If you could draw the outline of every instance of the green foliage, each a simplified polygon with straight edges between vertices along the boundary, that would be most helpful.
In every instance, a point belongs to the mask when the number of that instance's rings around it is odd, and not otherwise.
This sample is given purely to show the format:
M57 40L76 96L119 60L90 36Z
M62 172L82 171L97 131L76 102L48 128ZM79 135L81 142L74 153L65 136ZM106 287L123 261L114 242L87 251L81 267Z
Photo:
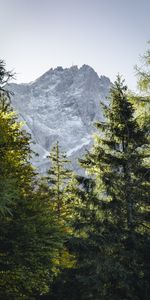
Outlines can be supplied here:
M21 125L17 121L16 114L8 109L9 110L3 111L0 110L0 157L1 155L0 164L0 199L1 197L0 210L1 212L5 213L5 210L9 212L9 204L13 201L14 197L17 197L18 191L20 187L25 194L26 190L30 188L31 183L29 179L33 177L34 175L32 167L28 162L31 153L29 145L30 140L28 135L21 129Z
M76 275L80 282L79 287L82 291L79 299L148 299L149 289L148 276L149 272L147 267L149 246L149 221L148 217L149 203L149 167L147 159L148 151L148 142L146 132L140 128L134 117L134 111L132 106L127 97L127 90L119 76L110 93L110 105L107 107L103 105L106 122L100 122L96 124L100 134L96 135L93 148L81 162L84 167L87 171L95 179L96 187L94 193L86 195L86 201L82 195L82 203L80 216L78 224L84 228L79 238L79 252L78 260L79 270ZM90 203L85 214L84 202ZM97 209L92 209L96 204L97 201ZM84 227L83 214L85 217L85 227Z
M57 142L53 147L50 153L49 159L50 157L51 166L49 170L48 171L47 177L47 181L49 185L49 189L55 210L58 216L64 219L67 214L69 214L68 210L69 206L67 201L66 192L67 185L72 176L72 172L71 171L68 167L69 162L65 154L61 152L59 147L59 143Z
M136 68L138 79L138 85L141 91L147 91L149 94L150 90L150 68L149 70L150 64L150 50L149 48L143 56L142 55L141 61L141 65L140 67L136 66ZM147 43L150 44L150 42Z
M63 285L65 274L71 271L75 263L75 255L71 254L68 248L69 241L73 233L72 222L74 211L74 199L72 191L72 172L69 168L69 162L65 154L61 152L58 142L53 146L49 156L51 165L44 180L42 180L42 184L45 189L47 197L49 197L50 205L56 217L57 221L61 229L61 234L62 232L61 238L62 248L57 250L57 257L55 261L58 273L58 275L56 278L52 287L52 292L50 292L50 299L57 297L59 300L59 294L62 294L62 289L59 287Z
M6 70L5 63L4 61L0 59L0 90L1 92L3 88L6 83L8 83L9 80L13 77L13 73L9 71ZM4 90L4 94L6 92L5 88Z
M35 300L39 299L64 300L110 300L148 300L150 291L149 282L150 273L149 268L150 236L149 211L150 166L149 161L149 103L150 75L148 69L150 62L150 54L149 49L144 57L146 69L138 69L139 86L149 94L140 96L128 95L127 88L119 76L110 91L109 106L102 105L106 121L96 123L97 131L92 149L79 161L86 172L86 176L73 175L69 167L69 161L61 151L58 142L52 149L49 156L51 165L46 176L41 178L36 174L30 162L32 154L30 147L30 137L22 128L11 106L9 92L5 90L5 85L13 75L6 71L4 62L0 60L0 246L0 298L6 300Z
M0 270L1 268L0 284L1 288L0 295L0 299L35 299L39 295L48 292L50 283L51 283L53 278L56 274L56 270L54 261L56 258L56 253L61 246L60 237L60 229L56 222L53 213L50 209L46 200L42 198L38 190L37 192L19 199L15 205L15 209L11 209L11 215L1 217L0 221L1 231Z
M25 131L21 129L21 124L17 121L17 117L10 106L9 94L5 92L3 85L7 80L8 74L4 70L3 63L0 67L0 77L2 86L0 96L0 246L0 298L7 300L35 299L42 294L47 293L54 276L58 274L56 261L58 257L57 253L61 250L63 245L61 241L62 237L62 228L58 223L54 212L49 203L49 200L38 185L36 175L29 161L32 153L30 149L30 137Z
M143 127L144 130L148 129L147 131L148 135L150 131L150 50L148 49L146 53L142 56L141 61L141 66L136 66L137 75L138 81L138 86L140 91L140 95L136 95L132 94L131 93L130 98L132 102L135 107L136 111L136 115L137 121L141 127Z

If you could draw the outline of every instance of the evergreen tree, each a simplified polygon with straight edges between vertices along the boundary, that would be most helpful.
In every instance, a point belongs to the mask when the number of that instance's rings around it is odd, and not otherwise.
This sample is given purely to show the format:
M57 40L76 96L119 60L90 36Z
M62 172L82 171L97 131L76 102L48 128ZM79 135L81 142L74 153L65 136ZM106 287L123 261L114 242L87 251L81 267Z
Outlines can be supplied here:
M17 121L17 117L10 105L10 100L8 92L5 92L3 84L7 81L7 72L5 72L3 63L0 67L1 90L0 88L0 298L7 300L37 299L38 296L48 292L50 284L57 272L56 262L55 264L56 257L55 253L62 248L62 233L53 211L49 204L49 201L41 191L37 184L36 175L29 161L31 156L30 143L30 136L21 128L21 124Z
M13 75L5 69L5 65L4 61L0 60L0 158L1 156L0 165L0 213L5 213L8 209L8 203L11 199L13 197L13 193L11 192L10 191L10 185L12 188L13 183L13 179L8 178L6 174L5 178L5 182L4 179L3 173L5 172L6 166L4 162L4 158L6 151L6 146L7 132L3 132L5 127L5 131L7 131L7 125L4 124L7 123L6 116L5 112L9 110L10 112L10 97L8 92L4 90L4 86L9 80ZM7 116L8 118L8 113Z
M100 226L100 221L101 213L99 205L99 199L95 190L95 181L91 178L77 175L74 181L73 192L75 196L76 200L75 210L73 222L74 233L71 240L69 242L69 248L76 258L76 263L72 269L67 273L65 275L63 284L62 289L62 299L70 299L75 300L79 299L83 300L90 299L97 299L97 294L99 300L99 294L97 293L99 289L99 273L98 271L99 261L101 257L100 250L101 246L100 241L102 237Z
M71 194L70 195L74 201L74 206L72 222L72 234L70 238L67 243L68 248L70 253L75 257L75 262L71 269L64 269L54 284L54 291L51 299L58 300L66 300L91 299L91 294L92 292L93 297L92 299L96 299L95 286L93 286L92 276L93 270L97 268L98 253L100 248L99 240L96 245L96 238L101 238L98 235L100 214L99 205L99 198L98 200L95 190L94 192L95 182L91 179L86 177L75 175L70 185ZM95 281L97 276L96 272L93 276Z
M61 152L60 149L59 144L57 141L56 145L53 146L49 156L51 164L51 166L47 174L47 180L51 197L52 202L53 200L53 205L57 214L58 218L62 218L64 220L67 215L69 216L69 204L67 200L66 189L67 191L68 184L72 177L72 173L70 169L68 168L69 164L69 160L66 158L66 154Z
M38 299L40 295L46 294L52 284L53 279L57 274L57 264L56 262L58 249L62 248L61 238L62 234L59 226L53 213L48 204L47 199L43 198L40 191L36 191L35 193L30 193L24 197L23 195L12 204L15 205L15 209L11 208L11 214L0 217L0 226L1 230L0 241L1 246L0 251L0 298L7 300Z
M150 64L150 49L148 49L144 55L143 55L141 59L142 61L142 66L138 67L137 65L136 68L138 79L138 86L140 90L145 92L146 91L149 95L150 89L150 68L149 70ZM150 41L147 43L150 44Z
M47 173L46 179L48 186L48 193L50 198L51 206L55 214L57 221L61 228L62 232L62 238L61 240L63 244L62 248L58 250L57 254L57 258L56 262L58 267L59 273L54 282L52 293L50 293L50 299L58 299L56 300L62 299L62 289L64 278L66 273L68 274L73 267L75 263L75 259L74 255L70 253L68 245L71 237L73 235L72 220L74 217L74 198L72 192L72 176L73 176L72 172L69 168L69 161L67 158L65 153L61 152L58 141L52 148L49 155L51 166Z
M30 179L34 177L33 169L29 162L29 157L30 159L31 152L29 144L30 140L28 134L21 129L21 125L17 122L17 118L14 112L7 105L7 109L3 110L2 108L0 111L0 153L1 157L0 162L0 191L1 205L0 203L1 211L3 214L5 210L9 210L9 203L12 202L13 198L17 196L19 188L25 193L30 187L32 180Z
M147 130L148 136L150 132L150 49L148 49L145 54L141 57L142 65L141 67L136 66L136 69L138 81L138 86L140 93L141 94L135 94L131 93L130 98L136 110L136 115L137 121L141 127L145 130Z
M134 117L134 111L132 106L127 97L127 90L119 76L110 93L110 107L103 106L106 119L106 122L100 122L96 124L100 134L95 136L95 142L92 151L88 153L85 158L80 161L85 168L96 180L96 189L99 199L99 207L98 214L99 218L96 227L96 222L93 222L95 233L93 248L91 252L91 259L93 262L88 274L87 268L90 263L90 252L85 252L82 261L88 259L86 267L80 275L84 289L81 299L139 299L148 299L149 291L149 286L148 279L149 271L147 266L149 257L149 244L150 246L149 233L148 209L149 201L149 180L148 145L147 134L139 126ZM93 242L93 238L90 233L88 236L89 243Z

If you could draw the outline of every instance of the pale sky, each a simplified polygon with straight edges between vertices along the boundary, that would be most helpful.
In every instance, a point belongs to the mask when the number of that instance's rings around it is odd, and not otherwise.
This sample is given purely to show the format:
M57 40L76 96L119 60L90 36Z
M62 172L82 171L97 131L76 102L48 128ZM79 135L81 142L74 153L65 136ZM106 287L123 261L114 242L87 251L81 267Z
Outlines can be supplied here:
M16 82L27 82L32 81L41 75L49 69L59 66L68 67L75 65L81 66L87 64L94 68L98 75L104 75L109 77L113 82L118 73L122 74L131 90L136 88L136 81L134 65L139 63L139 58L147 49L147 41L150 40L150 0L0 0L0 58L5 60L7 68L16 72Z

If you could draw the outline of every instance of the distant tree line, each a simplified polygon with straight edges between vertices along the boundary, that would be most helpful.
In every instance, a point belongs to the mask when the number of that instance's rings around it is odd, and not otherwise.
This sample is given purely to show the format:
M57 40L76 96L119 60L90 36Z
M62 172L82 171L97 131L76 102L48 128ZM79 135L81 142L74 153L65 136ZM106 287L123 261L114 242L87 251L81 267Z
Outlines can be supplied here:
M51 148L49 157L51 164L50 168L45 176L40 176L30 162L32 155L30 144L30 136L22 127L11 105L10 94L5 88L5 84L13 77L12 73L6 70L4 61L0 60L0 299L7 300L101 300L148 300L150 293L150 271L149 267L150 259L150 203L149 199L150 183L150 150L149 146L150 118L150 50L144 56L145 69L137 67L138 83L143 94L137 95L130 93L121 77L118 75L109 93L109 105L100 104L104 113L105 121L96 123L97 131L93 143L93 147L79 159L80 166L84 170L85 176L76 175L69 167L69 160L61 150L58 142Z

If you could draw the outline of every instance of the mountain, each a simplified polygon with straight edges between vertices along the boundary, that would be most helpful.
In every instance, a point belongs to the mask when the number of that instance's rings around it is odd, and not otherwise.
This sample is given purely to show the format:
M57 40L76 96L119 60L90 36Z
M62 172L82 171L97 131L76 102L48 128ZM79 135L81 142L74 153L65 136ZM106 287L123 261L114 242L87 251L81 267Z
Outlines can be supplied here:
M54 69L51 69L33 82L25 84L17 84L13 83L9 84L9 90L13 92L12 99L12 105L18 113L21 120L25 121L25 129L31 134L33 143L32 145L32 149L39 154L39 157L35 156L33 159L33 163L38 167L41 172L44 172L48 166L48 161L47 156L52 145L54 143L58 140L60 143L62 149L66 152L70 159L73 159L73 164L75 164L74 158L79 156L84 151L85 147L89 147L91 143L91 135L94 130L93 121L103 118L100 108L100 101L107 103L106 102L111 83L108 77L103 76L99 77L97 73L88 65L84 65L80 68L74 66L67 68L58 67ZM75 167L77 170L77 165Z

